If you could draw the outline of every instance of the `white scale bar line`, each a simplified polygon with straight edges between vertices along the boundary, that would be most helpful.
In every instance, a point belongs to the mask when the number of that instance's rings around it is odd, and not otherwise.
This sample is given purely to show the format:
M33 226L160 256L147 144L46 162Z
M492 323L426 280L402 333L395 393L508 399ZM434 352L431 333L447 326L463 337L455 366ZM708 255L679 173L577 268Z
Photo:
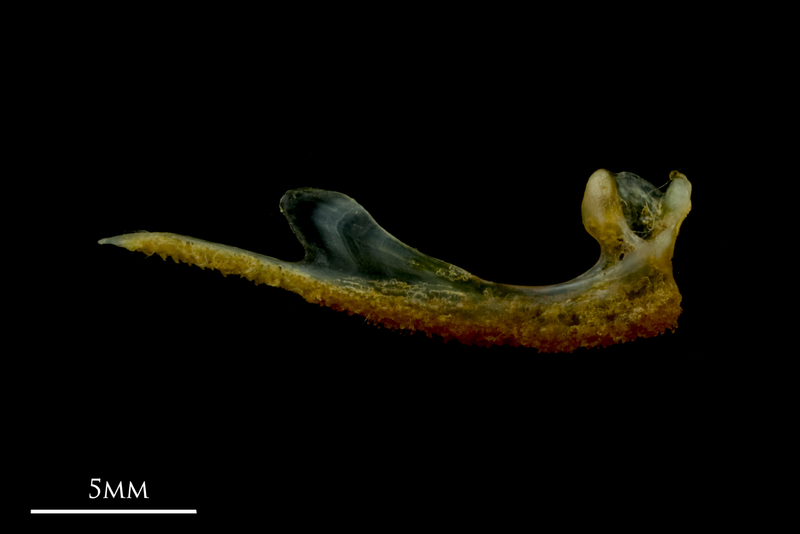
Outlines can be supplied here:
M30 514L197 514L196 509L127 509L129 510L121 509L32 509Z

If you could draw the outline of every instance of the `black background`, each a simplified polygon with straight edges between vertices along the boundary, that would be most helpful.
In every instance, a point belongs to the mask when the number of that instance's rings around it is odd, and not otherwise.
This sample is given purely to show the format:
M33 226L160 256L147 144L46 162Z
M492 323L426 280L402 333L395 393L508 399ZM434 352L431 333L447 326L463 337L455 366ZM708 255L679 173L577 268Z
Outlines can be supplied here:
M42 145L32 175L48 177L40 192L47 200L46 304L36 314L44 332L31 339L28 405L29 508L197 508L198 518L255 519L271 524L398 524L435 510L446 516L541 514L610 493L619 501L601 513L614 517L642 497L638 488L673 484L691 474L698 488L724 477L710 435L730 417L720 407L730 367L708 344L705 329L715 294L712 260L725 247L710 199L725 193L708 140L725 119L697 73L680 66L680 48L638 62L625 47L597 52L588 44L559 57L525 31L504 36L504 40L461 37L412 47L408 36L377 48L356 40L335 48L293 42L284 49L261 33L127 31L115 39L116 26L102 35L74 36L71 47L56 52L40 95L44 111L35 140ZM174 232L294 261L303 253L277 205L286 190L307 186L340 191L358 200L384 228L403 242L488 280L525 285L553 284L571 279L594 265L600 249L581 225L580 204L587 179L597 168L633 172L660 187L676 169L693 181L693 209L681 228L673 262L684 310L677 332L610 347L557 355L510 347L481 348L375 327L360 318L309 304L293 293L96 243L98 239L138 230ZM89 501L91 477L113 484L146 481L149 501ZM700 505L700 495L667 496L682 511Z

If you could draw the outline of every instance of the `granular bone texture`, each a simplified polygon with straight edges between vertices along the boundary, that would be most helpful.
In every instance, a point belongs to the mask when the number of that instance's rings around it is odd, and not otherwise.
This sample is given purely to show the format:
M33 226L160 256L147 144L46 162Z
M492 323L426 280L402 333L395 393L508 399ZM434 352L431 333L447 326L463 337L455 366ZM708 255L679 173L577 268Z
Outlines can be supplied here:
M534 347L543 352L570 352L579 347L602 346L652 336L677 327L681 297L673 277L671 260L680 225L690 210L691 184L683 174L673 170L669 187L664 193L633 173L611 173L601 168L592 175L587 184L582 205L583 226L601 245L601 258L589 271L571 281L549 286L526 287L489 282L451 264L423 254L397 240L378 225L365 209L345 194L309 188L291 190L282 198L279 206L306 250L303 261L292 263L236 248L169 233L138 232L100 240L99 244L109 244L217 270L299 293L305 300L363 316L391 328L420 330L464 343L481 345L506 344Z

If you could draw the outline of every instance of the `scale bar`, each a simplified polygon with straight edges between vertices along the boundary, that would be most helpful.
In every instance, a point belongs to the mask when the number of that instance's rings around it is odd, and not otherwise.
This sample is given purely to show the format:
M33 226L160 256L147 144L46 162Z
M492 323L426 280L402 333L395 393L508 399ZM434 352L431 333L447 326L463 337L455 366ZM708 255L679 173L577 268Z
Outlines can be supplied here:
M107 509L32 509L30 514L197 514L196 509Z

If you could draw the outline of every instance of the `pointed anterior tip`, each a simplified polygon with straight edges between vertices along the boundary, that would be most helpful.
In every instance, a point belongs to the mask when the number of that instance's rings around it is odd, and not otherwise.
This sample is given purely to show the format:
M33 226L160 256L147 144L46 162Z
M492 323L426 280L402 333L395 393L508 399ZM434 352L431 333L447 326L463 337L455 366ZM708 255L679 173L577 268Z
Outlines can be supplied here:
M124 236L113 236L115 237L104 238L99 240L98 243L102 245L106 244L110 244L120 246L121 242L121 238Z
M118 246L122 247L126 247L126 243L130 241L131 234L124 234L116 236L100 239L97 243L102 245L109 244Z

